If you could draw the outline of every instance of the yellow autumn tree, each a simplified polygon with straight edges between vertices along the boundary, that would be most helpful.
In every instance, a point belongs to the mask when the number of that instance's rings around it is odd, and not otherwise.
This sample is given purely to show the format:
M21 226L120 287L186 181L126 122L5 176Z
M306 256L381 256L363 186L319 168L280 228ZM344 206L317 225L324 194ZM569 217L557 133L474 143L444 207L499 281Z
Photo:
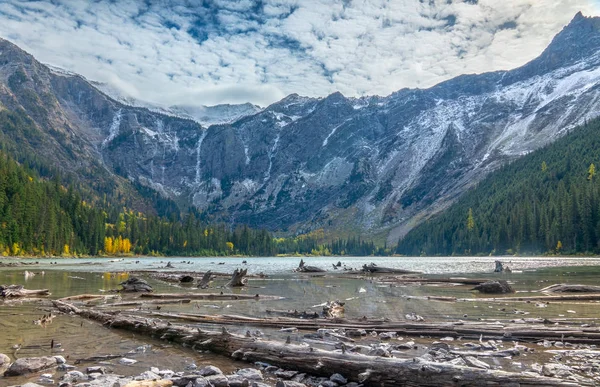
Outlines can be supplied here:
M588 180L592 180L596 173L595 170L595 165L593 163L589 165L588 172Z
M234 248L234 244L231 242L226 242L226 245L229 251L232 252Z

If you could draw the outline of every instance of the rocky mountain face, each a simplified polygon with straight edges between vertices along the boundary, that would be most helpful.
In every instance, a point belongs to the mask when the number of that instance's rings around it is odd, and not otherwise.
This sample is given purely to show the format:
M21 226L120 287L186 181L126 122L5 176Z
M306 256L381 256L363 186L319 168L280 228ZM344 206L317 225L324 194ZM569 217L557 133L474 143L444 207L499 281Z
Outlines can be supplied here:
M202 127L197 122L125 105L106 96L81 77L50 70L10 43L0 40L0 109L23 109L53 142L39 152L60 162L91 163L98 161L110 172L153 188L184 206L192 204L217 219L290 232L302 232L322 227L341 233L361 231L365 234L385 236L393 243L408 230L431 213L441 210L490 171L504 163L545 145L585 120L597 116L600 111L600 19L584 17L579 13L537 59L516 70L458 77L428 89L404 89L385 97L346 98L338 92L321 99L292 95L254 114L246 115L232 123ZM59 156L73 151L76 157Z

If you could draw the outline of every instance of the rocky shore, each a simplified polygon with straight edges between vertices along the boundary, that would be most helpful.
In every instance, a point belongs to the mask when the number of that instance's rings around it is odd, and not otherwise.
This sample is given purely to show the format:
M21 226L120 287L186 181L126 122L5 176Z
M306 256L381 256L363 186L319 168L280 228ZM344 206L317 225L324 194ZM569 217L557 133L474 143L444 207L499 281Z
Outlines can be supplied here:
M340 386L355 387L362 386L358 383L350 382L341 374L334 374L329 377L316 377L290 370L286 370L264 363L255 363L256 368L242 368L230 374L226 374L217 367L210 365L198 367L194 364L189 364L184 371L176 371L152 367L136 376L124 376L113 373L110 364L105 362L92 366L78 367L67 363L66 359L62 356L21 358L11 363L8 355L0 354L0 372L4 372L4 378L0 379L1 383L8 383L9 387L43 387L48 386L71 387L175 387L301 387L310 386L335 387ZM125 365L135 364L136 360L124 357L117 360L118 364ZM11 379L16 377L27 378L27 382L19 384L11 384Z

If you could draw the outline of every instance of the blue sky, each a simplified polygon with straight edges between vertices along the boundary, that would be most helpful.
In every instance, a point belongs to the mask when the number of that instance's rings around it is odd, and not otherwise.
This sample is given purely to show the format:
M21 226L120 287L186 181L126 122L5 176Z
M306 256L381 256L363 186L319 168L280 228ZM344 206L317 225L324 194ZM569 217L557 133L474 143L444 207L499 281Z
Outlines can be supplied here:
M111 1L57 0L40 1L2 0L0 4L0 36L10 40L36 56L39 60L83 75L90 79L107 83L124 95L165 106L177 104L196 105L251 102L264 106L292 93L311 96L323 96L339 90L346 96L385 95L405 87L427 87L463 73L477 73L517 67L536 57L579 10L589 17L600 13L599 1L581 0L393 0L334 1L328 0L203 1L199 0L115 0Z

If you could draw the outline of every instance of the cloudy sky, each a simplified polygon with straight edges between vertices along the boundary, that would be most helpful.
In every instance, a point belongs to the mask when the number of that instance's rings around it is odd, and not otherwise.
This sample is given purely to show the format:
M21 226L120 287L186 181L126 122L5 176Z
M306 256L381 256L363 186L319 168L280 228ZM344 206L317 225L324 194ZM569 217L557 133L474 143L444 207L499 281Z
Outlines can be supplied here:
M239 0L110 0L44 0L40 1L0 0L0 36L10 40L33 54L41 61L79 73L90 79L108 83L128 96L162 105L185 104L189 105L251 102L264 106L291 93L320 97L338 90L347 96L384 95L405 87L428 87L446 79L465 73L476 73L517 67L536 57L579 10L587 16L600 15L600 0Z

